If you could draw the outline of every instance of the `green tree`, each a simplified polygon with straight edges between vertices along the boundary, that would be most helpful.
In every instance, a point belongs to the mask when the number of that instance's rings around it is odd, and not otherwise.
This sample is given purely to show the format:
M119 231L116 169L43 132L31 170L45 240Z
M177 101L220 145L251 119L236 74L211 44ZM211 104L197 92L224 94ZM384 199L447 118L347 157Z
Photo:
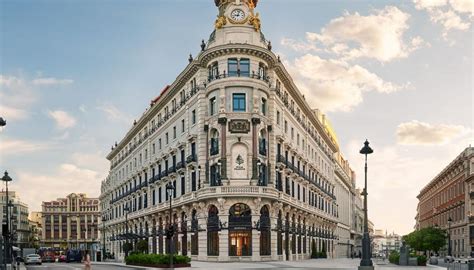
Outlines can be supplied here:
M428 227L418 230L414 231L409 234L404 236L403 239L410 247L417 251L433 251L438 252L446 243L446 231L439 228L432 227Z
M124 243L122 246L123 252L127 253L133 250L133 244L128 242Z
M144 240L140 240L136 245L136 250L141 253L147 253L148 249L148 241Z

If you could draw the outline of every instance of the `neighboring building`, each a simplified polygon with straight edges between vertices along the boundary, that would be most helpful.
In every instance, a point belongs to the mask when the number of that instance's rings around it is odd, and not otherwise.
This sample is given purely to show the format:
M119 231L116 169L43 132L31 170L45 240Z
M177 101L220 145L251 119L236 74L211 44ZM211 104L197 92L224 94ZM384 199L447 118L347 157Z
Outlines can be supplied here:
M11 233L13 241L13 245L20 247L25 247L28 245L29 235L28 208L27 204L22 202L19 197L16 191L9 191L8 193L10 204L9 213L10 219L9 232ZM0 224L6 224L6 192L2 191L0 193L0 208L2 212L0 216L2 219ZM3 230L0 228L0 232Z
M438 226L449 231L451 236L451 244L453 256L469 256L474 249L474 148L470 146L462 152L445 168L421 190L418 196L419 202L417 207L416 224L417 229L433 226ZM447 247L440 253L444 256L447 252Z
M324 116L311 108L299 91L280 60L271 50L271 44L260 31L260 17L254 10L258 0L214 0L219 11L213 32L207 42L203 42L201 51L194 59L190 57L188 65L172 84L166 87L107 156L111 165L108 177L103 181L100 195L102 215L105 220L106 249L120 259L124 256L122 246L127 241L148 240L150 253L165 253L168 246L164 232L169 224L169 203L166 186L170 182L176 188L172 193L172 222L178 232L172 240L177 253L190 255L194 260L215 261L232 261L295 260L309 258L313 240L318 251L326 251L329 257L335 257L339 210L335 195L335 165L334 154L339 151L335 138L324 120ZM341 225L346 240L348 221L346 217ZM348 181L349 175L342 175L343 181ZM341 174L350 172L344 168Z
M364 229L364 223L363 198L361 195L361 189L354 189L352 196L352 203L353 217L351 229L351 242L354 244L352 249L355 256L359 256L362 251L362 241Z
M29 246L32 247L39 248L40 246L41 241L42 237L42 219L41 212L31 212L28 219L29 221L30 234L29 235Z
M98 242L99 206L99 198L89 198L84 194L71 193L65 198L59 198L55 201L43 202L41 215L42 219L41 225L42 229L42 236L41 247L47 247L83 249L92 249L92 245Z
M351 232L354 215L353 194L355 175L349 165L348 161L344 159L340 153L336 153L335 156L336 163L335 170L335 180L336 186L335 191L338 205L337 210L338 222L336 236L337 234L338 240L336 247L336 257L351 257L351 253L353 253L355 241L351 236Z
M375 230L373 237L373 249L372 253L380 255L384 253L387 257L390 253L390 251L399 251L401 246L401 236L394 233L390 234L384 233L383 230Z

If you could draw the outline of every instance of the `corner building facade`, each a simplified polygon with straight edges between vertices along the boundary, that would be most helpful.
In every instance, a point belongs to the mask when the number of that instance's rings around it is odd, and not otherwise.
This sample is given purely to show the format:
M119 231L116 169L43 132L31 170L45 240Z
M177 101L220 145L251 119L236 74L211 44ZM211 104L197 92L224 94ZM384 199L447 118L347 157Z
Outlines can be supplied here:
M166 87L120 142L115 144L107 157L111 163L109 175L102 183L100 196L103 222L100 227L105 238L105 249L120 260L124 257L123 246L125 242L135 243L147 239L150 253L168 253L170 246L164 232L171 222L176 232L172 240L173 251L203 261L243 261L296 260L309 258L313 247L331 257L335 256L337 238L335 234L338 223L334 176L335 165L334 154L339 151L335 138L302 96L278 57L271 50L271 44L260 31L260 17L255 11L258 0L215 0L219 13L208 42L202 42L201 51L196 58L190 57L188 65L172 84ZM171 182L175 188L171 193L172 214L170 219L170 203L166 187Z

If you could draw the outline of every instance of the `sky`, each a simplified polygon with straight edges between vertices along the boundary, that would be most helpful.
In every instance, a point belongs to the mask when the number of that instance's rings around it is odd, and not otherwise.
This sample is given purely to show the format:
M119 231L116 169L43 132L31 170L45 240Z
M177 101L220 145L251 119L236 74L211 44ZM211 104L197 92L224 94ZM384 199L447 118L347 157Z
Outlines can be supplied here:
M473 38L474 2L466 0L442 0L378 1L260 0L257 9L261 16L263 34L273 43L273 51L279 55L308 102L328 115L337 134L341 150L357 174L357 185L361 188L363 181L363 156L358 153L366 138L374 150L368 161L369 216L376 228L403 234L412 232L415 220L418 192L473 141ZM120 140L165 85L171 84L187 64L189 54L198 55L202 38L208 40L218 10L212 0L87 0L83 1L35 0L0 0L0 116L7 120L7 125L0 130L0 171L7 170L13 179L10 185L29 206L31 212L40 210L42 201L53 200L73 192L83 192L91 196L99 196L101 182L107 175L110 166L105 158L113 143Z

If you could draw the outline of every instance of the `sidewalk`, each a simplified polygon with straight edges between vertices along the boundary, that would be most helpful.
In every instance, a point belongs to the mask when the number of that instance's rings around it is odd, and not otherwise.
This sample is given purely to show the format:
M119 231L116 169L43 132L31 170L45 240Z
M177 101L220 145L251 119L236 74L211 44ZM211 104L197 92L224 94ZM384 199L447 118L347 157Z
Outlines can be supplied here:
M339 259L321 259L297 261L280 261L258 262L213 262L191 261L191 267L179 269L203 269L222 270L245 269L257 269L261 270L272 269L307 269L328 270L326 269L347 270L357 270L361 260L346 258ZM385 262L374 260L374 265L376 270L394 270L398 269L421 270L445 270L448 268L437 266L401 266L390 264L386 261ZM113 265L119 267L126 267L136 269L152 269L156 270L160 268L151 268L135 266L127 266L123 263L115 262L93 262L93 265L98 265L102 264L109 265Z

